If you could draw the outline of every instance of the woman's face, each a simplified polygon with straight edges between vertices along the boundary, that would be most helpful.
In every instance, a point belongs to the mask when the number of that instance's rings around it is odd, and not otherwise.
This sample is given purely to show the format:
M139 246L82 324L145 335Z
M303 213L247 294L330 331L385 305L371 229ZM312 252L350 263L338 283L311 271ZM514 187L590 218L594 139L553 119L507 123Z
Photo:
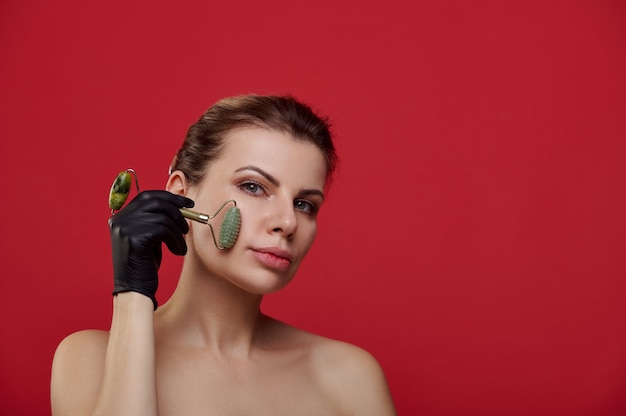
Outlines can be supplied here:
M232 248L220 251L215 246L208 226L192 222L187 239L190 255L195 257L195 264L206 272L223 277L245 290L259 294L269 293L281 289L291 280L315 238L317 226L317 213L323 203L327 166L322 151L312 143L295 140L290 134L258 128L242 128L233 131L226 137L225 145L220 156L212 162L202 182L190 188L187 196L195 201L195 210L212 215L226 200L234 199L241 211L241 226L237 240ZM213 223L217 236L224 215L219 215Z

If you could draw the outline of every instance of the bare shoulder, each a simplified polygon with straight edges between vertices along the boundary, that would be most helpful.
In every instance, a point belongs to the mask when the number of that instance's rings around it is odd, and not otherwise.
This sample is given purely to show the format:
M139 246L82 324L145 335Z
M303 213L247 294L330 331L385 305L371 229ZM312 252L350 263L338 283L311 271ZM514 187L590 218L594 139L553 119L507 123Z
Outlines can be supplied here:
M60 343L55 352L53 363L53 375L63 376L67 371L73 371L96 366L103 363L108 341L109 331L93 330L84 330L72 334L68 336Z
M85 330L71 334L60 343L56 350L52 364L51 385L51 402L53 414L65 414L64 408L70 407L74 409L81 408L87 410L95 401L102 377L109 333L105 331L95 330Z
M394 406L383 370L374 356L364 349L346 342L331 339L288 326L286 330L293 338L298 340L299 347L306 350L306 359L312 376L324 391L337 402L346 414L373 415L395 415Z
M344 342L323 338L315 344L312 356L316 367L319 368L319 377L328 389L336 394L344 409L351 414L368 415L394 415L395 411L385 376L383 370L374 356L367 351L354 345Z

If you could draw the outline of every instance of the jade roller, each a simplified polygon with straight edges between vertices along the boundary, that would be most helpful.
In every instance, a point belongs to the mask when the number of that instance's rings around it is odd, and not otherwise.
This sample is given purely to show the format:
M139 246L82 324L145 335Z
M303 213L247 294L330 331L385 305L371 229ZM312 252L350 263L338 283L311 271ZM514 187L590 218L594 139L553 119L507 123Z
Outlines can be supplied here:
M234 244L238 236L241 221L240 210L236 206L236 200L227 200L213 215L209 215L201 213L185 208L179 208L180 211L185 218L206 224L210 227L212 236L216 247L221 250L231 248ZM227 210L223 220L219 234L219 243L216 239L214 230L212 224L208 221L214 218L230 203L234 204Z
M209 215L201 213L185 208L181 208L180 211L185 218L205 224L210 227L215 246L220 250L231 248L234 244L238 236L241 222L240 210L236 206L236 200L227 200L213 215ZM139 186L136 172L132 169L126 169L118 174L112 185L109 196L109 206L113 213L122 208L130 193L132 186L132 178L134 177L137 190L139 193ZM217 217L224 208L232 202L232 206L225 213L219 234L219 239L216 238L213 226L209 221Z

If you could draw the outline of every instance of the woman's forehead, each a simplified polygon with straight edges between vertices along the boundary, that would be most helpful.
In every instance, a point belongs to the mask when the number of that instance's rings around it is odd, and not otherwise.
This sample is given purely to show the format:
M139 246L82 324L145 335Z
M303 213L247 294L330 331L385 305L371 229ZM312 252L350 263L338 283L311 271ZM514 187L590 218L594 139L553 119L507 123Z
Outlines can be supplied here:
M212 165L220 165L223 170L232 171L244 166L257 166L269 172L275 172L275 175L283 175L306 174L307 177L314 178L323 185L326 179L327 163L323 153L314 143L297 139L288 133L279 131L255 127L235 129L226 135L223 148L220 155Z

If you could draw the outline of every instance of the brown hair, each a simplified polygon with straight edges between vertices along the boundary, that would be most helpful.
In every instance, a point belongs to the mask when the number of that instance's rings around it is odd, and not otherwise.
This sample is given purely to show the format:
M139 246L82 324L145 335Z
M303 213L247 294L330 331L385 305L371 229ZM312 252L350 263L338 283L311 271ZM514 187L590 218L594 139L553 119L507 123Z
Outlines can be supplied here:
M327 164L327 183L330 179L337 163L337 156L332 140L328 119L316 115L310 107L290 96L275 96L244 95L222 99L206 111L189 129L182 145L172 162L171 170L181 170L192 185L199 183L203 178L211 161L218 157L224 144L224 137L232 130L241 127L258 127L288 133L296 139L315 144L324 154Z

